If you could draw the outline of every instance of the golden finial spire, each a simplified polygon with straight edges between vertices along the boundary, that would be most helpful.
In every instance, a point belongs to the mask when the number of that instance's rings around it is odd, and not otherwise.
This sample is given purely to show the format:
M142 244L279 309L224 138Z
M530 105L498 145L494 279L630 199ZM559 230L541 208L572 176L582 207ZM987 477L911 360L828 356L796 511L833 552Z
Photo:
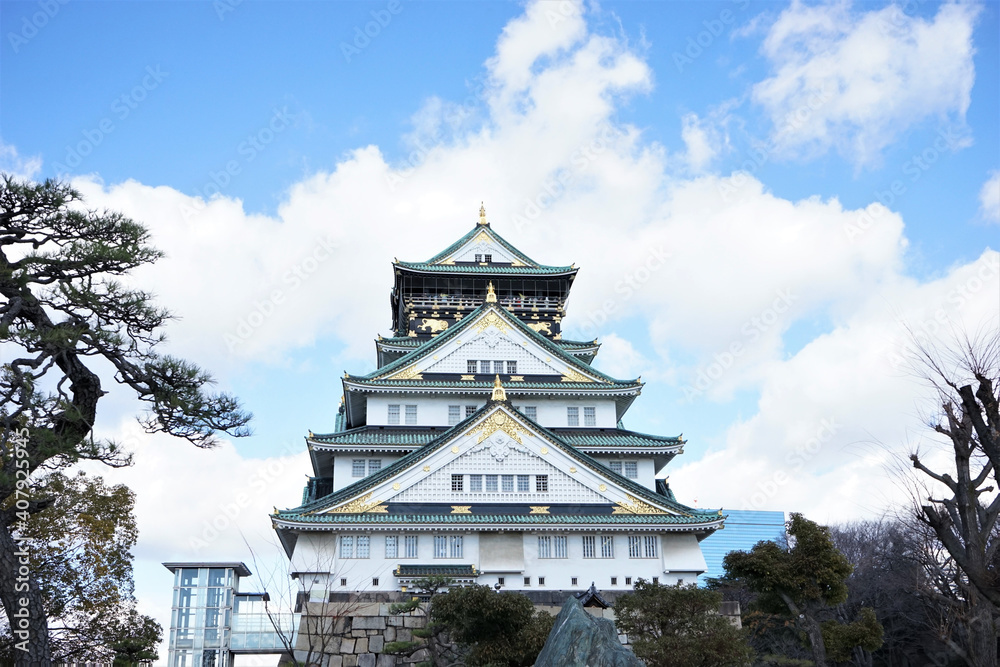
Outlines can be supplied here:
M486 303L497 303L497 297L493 285L492 280L488 284L488 291L485 299Z
M487 224L486 213L484 205L484 202L481 202L481 207L479 212L480 216L479 223L477 223L481 226L486 226Z
M505 391L502 385L498 374L495 377L495 381L491 397L493 401L507 401Z

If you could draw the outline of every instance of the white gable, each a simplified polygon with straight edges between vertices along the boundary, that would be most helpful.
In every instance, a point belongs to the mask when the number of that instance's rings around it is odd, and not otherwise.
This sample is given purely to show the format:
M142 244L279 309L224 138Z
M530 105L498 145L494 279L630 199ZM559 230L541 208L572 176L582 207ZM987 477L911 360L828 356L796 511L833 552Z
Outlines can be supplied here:
M554 355L539 342L518 329L504 316L489 308L481 314L467 328L445 343L432 354L390 374L387 378L412 377L421 372L468 374L468 360L517 361L516 375L561 375L575 381L592 382L602 382L598 376L582 373L578 367Z
M326 511L371 511L387 502L428 503L445 503L457 505L510 502L543 505L569 502L586 503L611 503L635 512L664 511L652 507L609 479L602 465L590 467L580 463L544 437L532 431L508 405L501 404L483 416L459 436L359 497L348 502L343 509L335 508ZM516 476L514 492L474 492L467 490L469 474ZM516 475L531 475L531 485L528 492L517 492ZM534 480L539 474L548 476L548 492L537 492ZM463 491L452 492L451 479L452 474L463 474Z
M450 264L456 262L466 262L485 261L485 255L490 255L492 263L510 263L516 266L527 266L513 254L508 251L484 229L477 234L453 253L439 261L438 264ZM476 255L480 256L477 261Z

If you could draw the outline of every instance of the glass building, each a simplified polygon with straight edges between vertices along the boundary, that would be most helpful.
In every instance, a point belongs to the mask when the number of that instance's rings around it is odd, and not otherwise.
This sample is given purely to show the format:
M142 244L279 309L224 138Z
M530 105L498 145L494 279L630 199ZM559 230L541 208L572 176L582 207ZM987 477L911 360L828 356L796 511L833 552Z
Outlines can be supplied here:
M298 615L288 613L269 616L265 607L268 598L266 593L251 593L239 592L240 577L248 577L251 573L245 564L238 562L189 562L185 563L163 563L174 575L173 597L168 649L168 667L231 667L234 653L273 654L281 652L285 644L275 627L284 628L284 637L294 641L294 630L298 625Z
M729 552L737 550L749 550L760 541L785 539L785 516L783 511L733 510L723 508L722 513L727 516L724 529L712 533L701 542L701 547L708 569L698 578L699 584L704 585L706 578L722 577L724 573L723 559Z

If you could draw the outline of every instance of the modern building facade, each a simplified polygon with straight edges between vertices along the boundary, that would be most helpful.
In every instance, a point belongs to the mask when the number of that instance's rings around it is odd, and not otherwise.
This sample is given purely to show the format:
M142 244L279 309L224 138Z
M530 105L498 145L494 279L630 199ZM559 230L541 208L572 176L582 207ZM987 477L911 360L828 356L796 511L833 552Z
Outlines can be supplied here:
M529 258L494 231L481 208L479 221L467 234L427 262L394 261L390 302L393 336L375 340L378 370L365 375L345 374L333 431L306 436L313 469L300 506L274 512L271 522L291 562L291 569L314 601L341 593L382 595L412 592L431 574L524 592L537 599L554 599L595 586L606 594L627 591L636 579L691 583L707 568L699 542L724 525L722 511L693 509L679 502L659 474L684 445L682 438L639 433L622 427L622 419L643 388L640 380L611 378L591 365L600 348L598 341L565 341L560 328L577 267L543 265Z
M174 576L172 611L168 640L167 667L230 667L235 654L278 654L285 645L281 637L292 638L299 622L298 616L291 613L266 613L264 606L266 593L240 592L240 579L252 575L244 563L237 562L187 562L163 564Z
M742 550L746 551L752 549L759 541L780 541L786 537L785 518L783 511L733 510L723 509L726 518L726 529L708 536L701 544L708 569L699 578L700 583L704 583L706 579L720 577L724 574L723 562L724 556L732 551Z

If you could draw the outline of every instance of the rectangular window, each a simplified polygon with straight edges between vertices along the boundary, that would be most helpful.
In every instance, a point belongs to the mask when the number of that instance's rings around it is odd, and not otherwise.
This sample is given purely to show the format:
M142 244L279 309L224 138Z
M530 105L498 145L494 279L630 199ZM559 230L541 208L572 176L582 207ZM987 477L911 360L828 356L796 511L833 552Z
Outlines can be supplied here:
M555 536L553 539L553 549L555 558L568 558L567 544L568 540L566 536Z
M504 586L505 584L505 578L503 577L498 577L497 582L500 586Z
M482 262L482 255L481 253L479 254L475 254L474 257L474 261L477 262Z
M531 580L531 578L529 577L524 577L524 585L526 586L530 586Z
M548 479L547 475L536 475L536 492L541 493L547 493L548 489Z
M380 470L382 466L382 461L379 459L372 459L368 461L368 474L370 475Z
M654 535L647 536L644 536L644 558L654 558L658 557L658 537Z
M583 552L583 558L596 558L595 543L595 536L582 536Z
M528 418L534 421L537 421L537 406L525 406L523 409L523 414Z
M373 578L372 581L373 586L377 587L379 584L379 579L377 578Z
M579 407L567 407L567 420L568 426L579 426Z
M463 492L464 488L464 475L460 474L451 474L451 488L452 492Z
M469 487L470 492L477 493L482 492L482 474L471 474L469 477L470 484Z
M492 361L488 360L482 360L480 363L480 372L488 374L491 373Z
M538 559L547 559L552 558L551 546L552 540L551 536L538 536Z
M449 540L449 550L450 558L455 559L459 559L463 558L463 536L457 535L459 536L451 536Z
M448 558L448 540L447 536L434 536L434 558L439 559Z
M610 535L603 535L601 538L601 558L614 558L614 537Z
M592 426L596 426L596 411L595 407L584 407L584 425L592 427Z
M473 415L476 411L477 407L474 405L469 405L465 406L465 417L467 418Z
M474 374L478 372L478 362L475 360L467 360L467 372L470 374Z
M540 586L544 586L545 584L545 578L543 577L539 577L538 580L538 585Z
M454 425L458 424L461 420L461 406L457 405L448 405L448 425Z
M418 536L414 535L406 535L404 538L404 558L413 559L418 558Z
M625 580L625 585L627 585L627 586L632 584L632 578L630 577L626 577Z
M629 558L642 558L642 540L641 536L628 536L629 550Z
M492 263L492 254L484 254L484 261L488 263Z
M617 585L617 577L611 577L610 579L612 587L613 586Z
M514 475L502 475L501 480L502 486L501 488L504 493L512 493L514 490Z
M486 492L498 492L498 475L485 475L486 485Z
M341 578L340 580L340 584L342 587L346 587L347 585L347 579L345 578Z
M506 366L507 374L517 374L517 361L507 361Z
M405 425L417 425L417 405L405 405Z
M353 545L354 541L353 536L340 536L340 554L341 558L349 559L354 557Z
M386 558L398 558L398 536L386 536L385 541L385 554Z
M658 584L659 582L659 578L658 576L654 576L652 579L652 583L654 584Z
M391 425L398 425L400 422L400 406L397 404L391 404L387 406L387 423Z
M633 461L625 461L624 464L624 476L630 479L635 479L638 477L637 468L637 462Z
M504 374L504 361L494 361L494 374Z
M622 461L611 461L609 464L611 471L618 474L622 474Z
M356 558L370 558L370 536L358 536L356 539Z
M571 580L571 585L573 586L577 586L578 584L578 578L576 577L572 577Z
M352 459L352 476L357 478L361 478L365 476L366 465L366 461L363 459Z
M517 475L517 492L530 492L530 475Z

